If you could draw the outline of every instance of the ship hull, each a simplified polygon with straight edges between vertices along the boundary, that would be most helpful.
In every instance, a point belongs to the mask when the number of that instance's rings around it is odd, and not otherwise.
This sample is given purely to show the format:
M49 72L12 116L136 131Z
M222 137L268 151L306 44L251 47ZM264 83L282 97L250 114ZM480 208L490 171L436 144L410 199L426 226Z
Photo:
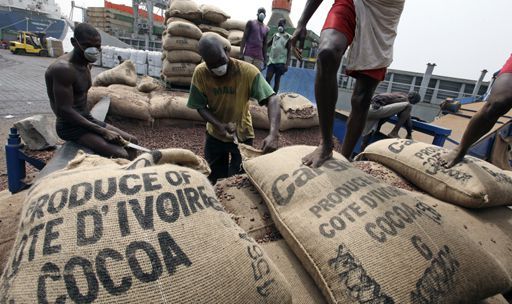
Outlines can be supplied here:
M62 19L52 18L47 14L39 12L20 9L10 7L0 6L0 31L0 40L12 40L16 38L16 33L20 31L39 32L45 32L47 37L51 37L62 40L65 36L67 32L67 23Z

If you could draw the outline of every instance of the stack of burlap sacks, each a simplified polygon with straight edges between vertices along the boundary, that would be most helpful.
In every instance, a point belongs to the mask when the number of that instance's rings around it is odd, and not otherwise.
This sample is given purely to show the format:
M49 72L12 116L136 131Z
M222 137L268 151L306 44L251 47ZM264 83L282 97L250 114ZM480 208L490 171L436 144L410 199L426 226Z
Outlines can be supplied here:
M171 2L166 14L166 21L167 27L163 34L163 50L164 64L162 70L162 77L168 84L180 86L188 86L191 82L191 77L196 66L201 60L197 47L198 41L202 36L202 34L212 32L217 34L224 38L229 39L231 56L238 58L240 51L239 47L243 34L246 22L233 20L229 20L230 16L221 9L213 5L198 5L194 0L176 0Z
M301 165L301 158L316 148L305 146L287 147L267 155L243 158L246 174L221 181L214 190L205 176L210 172L205 160L186 150L174 149L155 151L143 155L131 162L80 154L66 168L38 181L28 192L10 198L9 203L17 207L1 214L8 214L19 222L16 240L6 242L12 249L7 261L0 254L0 303L62 302L69 298L72 302L234 303L507 303L501 294L512 288L512 241L510 235L512 210L502 205L512 205L512 174L496 168L486 162L470 158L452 170L438 170L431 160L447 152L436 147L410 141L392 139L369 146L362 156L385 164L428 193L414 192L392 186L376 172L391 171L381 165L371 166L368 174L358 169L337 153L320 168L312 169ZM394 181L404 181L395 173ZM471 210L461 206L484 208Z
M287 147L268 155L252 157L245 155L244 166L247 174L220 181L216 186L216 192L221 202L237 223L259 242L293 286L292 297L296 303L508 303L501 294L512 291L512 210L505 205L512 205L512 172L501 170L486 162L470 158L452 170L442 169L432 161L448 152L438 147L410 141L391 139L369 146L361 156L377 162L364 162L365 173L357 168L359 162L350 163L337 153L319 169L311 169L301 165L301 158L314 150L314 147L301 146ZM429 193L410 191L419 188ZM403 186L396 189L391 183Z
M91 88L88 93L88 105L90 110L102 97L109 96L111 100L109 114L117 116L135 119L145 122L150 123L158 119L174 119L181 120L204 121L197 111L187 107L188 93L167 91L153 78L146 76L137 83L137 77L134 65L131 60L127 60L121 64L100 74L96 77ZM281 105L281 119L280 130L283 131L296 128L310 128L318 125L318 118L317 111L313 103L303 96L293 93L282 93L277 95ZM266 129L270 127L267 108L259 105L253 100L249 100L249 107L254 127L260 129ZM163 65L175 66L166 59ZM195 53L192 51L175 51L180 52ZM208 36L213 33L203 33ZM226 40L226 45L230 43ZM175 53L172 51L167 54Z

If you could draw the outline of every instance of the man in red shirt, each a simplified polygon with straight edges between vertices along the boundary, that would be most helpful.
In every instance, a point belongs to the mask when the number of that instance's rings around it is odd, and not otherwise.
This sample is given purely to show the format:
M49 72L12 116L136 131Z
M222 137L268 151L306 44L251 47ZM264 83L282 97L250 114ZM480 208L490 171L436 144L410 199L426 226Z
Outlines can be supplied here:
M468 150L474 143L491 130L500 117L512 109L512 54L499 73L494 83L486 103L471 119L465 131L460 144L448 154L441 157L441 163L448 168L452 167L463 160Z
M348 56L348 75L357 79L351 100L352 108L347 124L347 132L345 136L341 152L345 157L350 159L354 148L364 128L371 99L378 84L384 79L387 67L392 63L392 50L398 24L405 0L335 0L326 20L321 34L317 62L317 71L315 85L315 93L320 121L321 141L319 147L312 153L303 158L303 164L314 167L319 167L328 159L332 157L333 143L332 139L335 106L338 98L337 73L341 60L347 48L351 46ZM323 0L308 0L291 41L292 47L296 47L296 41L305 39L307 23ZM296 51L296 57L301 55Z

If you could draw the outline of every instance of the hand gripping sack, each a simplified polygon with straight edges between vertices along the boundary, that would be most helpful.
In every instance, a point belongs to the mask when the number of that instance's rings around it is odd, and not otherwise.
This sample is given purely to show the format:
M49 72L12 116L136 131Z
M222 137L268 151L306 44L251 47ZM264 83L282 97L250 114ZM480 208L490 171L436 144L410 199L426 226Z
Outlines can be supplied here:
M402 139L385 139L377 142L367 147L360 157L379 162L396 171L424 191L441 200L466 207L477 208L512 204L512 173L500 169L489 163L474 157L466 156L462 162L449 169L444 168L439 161L441 155L448 153L448 150L434 145Z
M395 187L387 185L351 166L349 162L337 153L321 167L313 169L302 165L301 158L316 148L306 146L291 146L247 161L243 164L247 174L267 203L276 226L330 303L438 303L471 302L497 294L510 288L510 278L500 265L476 243L460 233L443 215L420 200Z
M0 280L0 303L45 303L49 302L110 303L291 303L290 286L259 245L234 223L219 204L212 187L204 175L192 169L174 164L184 162L181 151L161 150L144 154L125 166L114 165L58 171L42 179L31 188L25 201L16 242L7 266Z

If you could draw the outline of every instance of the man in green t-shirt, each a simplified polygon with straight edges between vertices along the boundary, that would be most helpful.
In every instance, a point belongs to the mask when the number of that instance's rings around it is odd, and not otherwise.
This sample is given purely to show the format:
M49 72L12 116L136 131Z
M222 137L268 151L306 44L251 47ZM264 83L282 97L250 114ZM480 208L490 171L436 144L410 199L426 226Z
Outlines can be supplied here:
M207 123L207 129L204 154L212 170L209 179L214 185L218 179L241 173L241 156L236 142L252 145L255 134L249 109L249 99L254 98L262 105L267 105L270 124L270 133L263 141L262 149L265 154L276 150L278 145L278 132L280 120L280 104L272 89L261 75L258 69L251 64L229 57L229 49L223 45L220 36L208 35L200 39L198 48L204 62L197 66L193 75L188 104L189 108L196 109Z
M288 67L290 63L291 55L291 45L290 43L291 35L285 32L286 19L281 18L278 23L278 32L274 34L267 47L271 47L270 52L269 60L269 64L267 68L266 79L269 85L275 74L274 87L274 91L278 93L279 89L281 76L288 71Z

